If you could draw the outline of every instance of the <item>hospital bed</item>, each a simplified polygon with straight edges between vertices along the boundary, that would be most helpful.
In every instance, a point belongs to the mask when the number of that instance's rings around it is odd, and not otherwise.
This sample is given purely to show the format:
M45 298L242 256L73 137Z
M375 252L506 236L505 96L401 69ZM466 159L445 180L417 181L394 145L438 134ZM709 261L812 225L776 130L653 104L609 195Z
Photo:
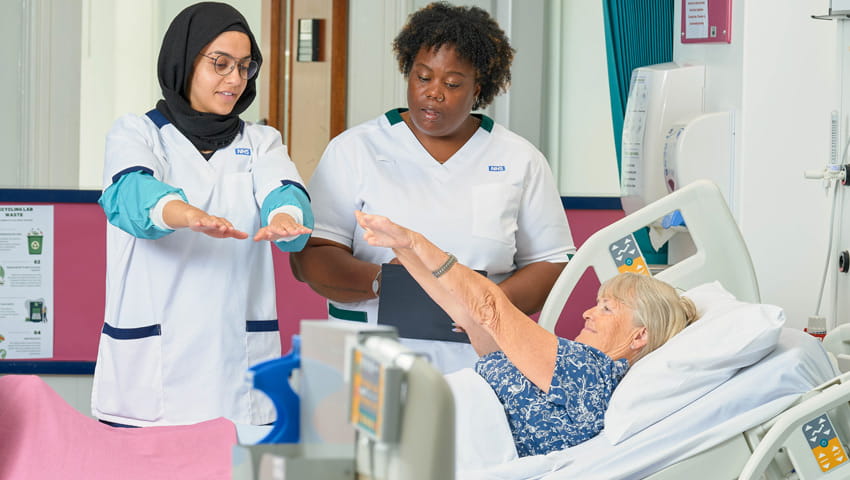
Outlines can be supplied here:
M375 332L357 332L358 344L403 370L409 385L399 407L399 437L377 440L355 439L355 470L364 478L411 479L449 479L453 473L444 468L457 460L455 479L633 479L723 479L850 478L844 439L850 439L850 377L841 377L820 342L797 329L784 328L784 314L779 307L760 304L757 282L746 246L718 188L708 182L696 182L597 232L586 241L558 279L541 313L540 324L551 330L576 283L589 268L602 281L622 271L648 271L632 233L678 210L687 224L691 255L654 274L694 299L702 319L632 367L612 397L604 431L590 441L549 455L517 458L502 408L489 386L470 369L441 377L420 363L418 374L408 367L422 361L388 336L370 338ZM301 324L306 344L319 344L304 355L314 358L301 366L305 383L301 393L306 403L331 409L319 413L312 407L302 408L302 424L308 429L302 441L328 443L328 437L309 425L318 417L327 421L334 411L340 415L335 421L342 431L351 430L345 415L351 404L326 402L310 384L311 379L334 377L336 385L350 384L348 359L328 359L328 353L350 350L324 344L334 339L327 322ZM455 402L446 402L447 383ZM446 435L456 421L455 436Z
M703 317L697 322L631 368L612 397L603 432L586 443L544 456L527 457L489 466L477 465L469 470L459 465L458 477L466 479L620 479L644 478L653 480L690 479L815 479L850 478L846 442L850 437L850 374L840 375L835 364L819 342L801 331L783 327L784 315L778 307L761 304L752 263L743 240L718 188L709 182L697 181L595 233L583 244L555 284L541 313L539 324L553 331L566 300L587 269L592 269L601 282L622 271L646 271L653 266L646 265L632 234L646 226L657 227L666 216L678 210L686 223L690 255L653 275L691 295Z

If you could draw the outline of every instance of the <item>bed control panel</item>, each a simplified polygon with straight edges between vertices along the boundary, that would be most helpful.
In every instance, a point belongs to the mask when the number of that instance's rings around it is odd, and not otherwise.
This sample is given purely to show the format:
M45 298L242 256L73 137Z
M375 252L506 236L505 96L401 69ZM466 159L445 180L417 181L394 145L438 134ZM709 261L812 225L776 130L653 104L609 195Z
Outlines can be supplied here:
M847 455L828 415L825 413L804 424L801 428L816 461L822 472L827 472L833 469L846 464L848 460Z
M617 268L620 273L629 272L647 275L651 274L634 235L629 235L618 240L610 245L609 250Z

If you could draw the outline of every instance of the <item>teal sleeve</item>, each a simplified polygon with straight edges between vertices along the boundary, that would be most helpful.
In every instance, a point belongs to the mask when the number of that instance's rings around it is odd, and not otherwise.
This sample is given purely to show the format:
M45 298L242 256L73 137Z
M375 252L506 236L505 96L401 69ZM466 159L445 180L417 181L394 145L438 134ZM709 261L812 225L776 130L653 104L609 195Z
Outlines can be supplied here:
M261 226L264 227L268 225L268 216L274 210L285 205L291 205L301 209L303 216L303 225L308 228L312 229L314 225L314 218L310 204L309 198L301 186L293 183L288 183L276 189L269 193L263 202L261 210ZM275 243L280 250L286 252L297 252L302 250L310 236L309 234L304 234L290 241L280 241Z
M164 183L156 179L151 175L142 171L134 171L122 175L111 185L105 190L98 201L105 213L109 223L138 238L155 240L175 231L171 229L164 230L153 224L150 219L150 211L162 197L168 194L177 193L186 201L186 197L182 190Z

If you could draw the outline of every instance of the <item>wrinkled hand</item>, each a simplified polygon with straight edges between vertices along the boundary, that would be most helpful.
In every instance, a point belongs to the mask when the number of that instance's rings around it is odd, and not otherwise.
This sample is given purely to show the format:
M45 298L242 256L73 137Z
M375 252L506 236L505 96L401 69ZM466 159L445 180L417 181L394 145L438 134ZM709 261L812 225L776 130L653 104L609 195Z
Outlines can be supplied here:
M393 248L411 248L413 245L413 232L406 228L396 224L386 217L378 215L366 214L360 211L356 211L355 215L358 222L365 231L364 238L370 245L375 246Z
M252 239L255 241L261 241L265 240L272 241L277 241L286 238L311 233L312 230L296 222L294 218L290 215L285 213L278 213L272 218L272 222L267 226L259 229Z
M236 229L227 219L220 217L210 215L200 210L196 210L190 213L191 217L188 221L188 228L194 231L205 234L214 238L229 238L244 239L248 237L247 233Z

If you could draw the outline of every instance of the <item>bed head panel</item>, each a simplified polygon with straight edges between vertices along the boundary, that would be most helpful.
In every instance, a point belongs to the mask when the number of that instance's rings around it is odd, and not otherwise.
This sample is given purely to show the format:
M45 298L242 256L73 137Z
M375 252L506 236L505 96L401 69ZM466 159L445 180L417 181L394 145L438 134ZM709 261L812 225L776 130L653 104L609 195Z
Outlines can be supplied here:
M654 223L675 210L680 210L696 248L696 253L661 271L656 277L667 282L680 289L685 290L704 283L717 280L739 300L750 302L760 302L760 297L754 269L746 245L734 219L718 187L710 181L699 180L658 200L593 234L579 249L557 280L544 305L538 323L548 330L553 331L567 299L580 278L588 268L592 268L601 283L620 272L610 250L618 241L641 229Z

